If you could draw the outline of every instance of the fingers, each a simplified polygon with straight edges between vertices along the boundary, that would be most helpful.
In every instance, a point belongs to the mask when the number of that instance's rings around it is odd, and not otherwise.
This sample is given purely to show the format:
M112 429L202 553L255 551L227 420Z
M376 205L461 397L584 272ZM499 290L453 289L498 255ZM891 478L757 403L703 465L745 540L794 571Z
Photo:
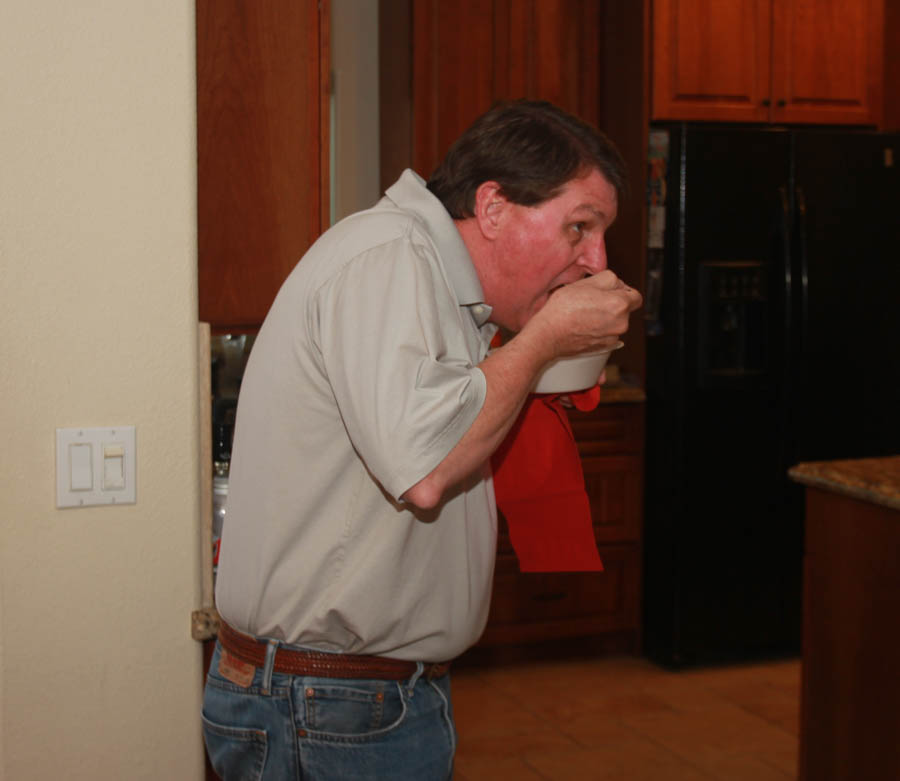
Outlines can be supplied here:
M626 294L629 304L629 311L633 311L642 306L643 298L639 291L625 285L622 291Z
M612 290L626 287L624 283L615 273L608 269L605 269L595 274L585 278L581 283L587 283L599 289L608 290Z
M614 273L610 269L606 269L581 281L583 283L587 283L597 289L607 291L618 291L624 294L628 303L628 311L633 311L641 305L643 300L641 294L635 289L629 286Z

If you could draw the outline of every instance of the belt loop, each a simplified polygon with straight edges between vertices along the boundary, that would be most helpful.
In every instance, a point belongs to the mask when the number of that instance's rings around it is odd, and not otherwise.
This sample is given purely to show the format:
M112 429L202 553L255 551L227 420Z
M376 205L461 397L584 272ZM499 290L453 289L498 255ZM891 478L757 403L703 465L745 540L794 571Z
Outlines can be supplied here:
M262 684L262 694L269 695L271 691L272 678L276 654L279 646L279 640L270 637L266 650L266 655L263 669Z
M416 663L416 670L410 679L407 685L407 691L410 698L412 698L414 688L418 680L422 675L424 671L424 664L420 661Z

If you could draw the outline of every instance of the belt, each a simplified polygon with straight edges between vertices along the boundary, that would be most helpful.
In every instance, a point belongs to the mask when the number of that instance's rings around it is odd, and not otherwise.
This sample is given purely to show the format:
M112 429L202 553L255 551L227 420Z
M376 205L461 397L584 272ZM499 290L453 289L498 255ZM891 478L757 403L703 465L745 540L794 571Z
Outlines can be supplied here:
M282 673L318 677L355 679L405 680L412 677L419 666L415 662L379 656L307 651L278 645L275 655L273 670ZM222 621L219 628L218 639L223 648L243 662L259 667L264 667L269 644L234 629ZM449 672L450 662L438 663L428 663L424 665L423 677L429 680L441 677Z

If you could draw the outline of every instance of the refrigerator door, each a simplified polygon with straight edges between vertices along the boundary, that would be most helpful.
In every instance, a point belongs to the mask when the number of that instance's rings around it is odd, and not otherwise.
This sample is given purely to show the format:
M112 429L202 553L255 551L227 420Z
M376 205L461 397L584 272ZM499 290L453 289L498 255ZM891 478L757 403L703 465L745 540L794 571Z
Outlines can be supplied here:
M798 263L795 270L805 284L797 286L798 335L795 416L799 422L796 461L882 456L900 454L900 247L900 135L841 131L804 131L795 133Z
M791 265L787 262L792 138L786 131L680 125L671 127L660 334L648 337L648 423L645 543L645 645L648 655L665 664L676 666L796 652L800 636L801 525L786 478L789 453L787 390Z

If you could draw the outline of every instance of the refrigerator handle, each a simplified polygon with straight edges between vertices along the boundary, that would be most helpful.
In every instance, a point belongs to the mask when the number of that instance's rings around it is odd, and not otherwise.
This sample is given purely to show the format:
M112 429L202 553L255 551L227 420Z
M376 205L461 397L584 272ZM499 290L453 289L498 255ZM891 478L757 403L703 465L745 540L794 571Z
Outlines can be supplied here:
M786 186L782 185L778 188L779 192L781 209L781 255L783 291L783 321L786 345L791 340L791 334L793 297L792 290L791 240L791 208ZM785 361L786 379L790 374L791 353L788 348L785 352Z
M792 383L794 375L792 364L793 360L792 344L793 340L793 304L791 251L792 241L791 206L787 188L783 185L778 188L781 208L781 259L781 292L783 311L782 379L783 402L780 406L782 417L780 422L783 432L791 431L790 420L794 394ZM790 465L793 449L793 443L787 441L785 437L781 437L778 458L778 469L780 474L785 474Z
M798 184L795 189L796 207L796 246L799 276L799 316L797 327L799 331L797 349L801 362L805 355L807 340L808 316L808 276L807 223L807 210L804 191Z

